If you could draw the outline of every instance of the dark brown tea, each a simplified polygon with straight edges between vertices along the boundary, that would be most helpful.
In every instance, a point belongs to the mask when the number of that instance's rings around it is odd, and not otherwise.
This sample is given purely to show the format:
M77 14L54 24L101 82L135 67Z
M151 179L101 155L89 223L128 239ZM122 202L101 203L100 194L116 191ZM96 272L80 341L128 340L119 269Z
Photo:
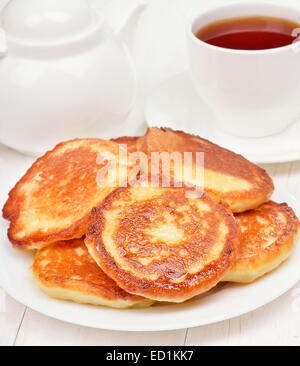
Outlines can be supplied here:
M289 45L295 41L300 35L300 22L298 23L285 19L260 16L254 16L252 17L246 17L226 19L214 22L200 29L196 34L197 38L209 44L225 48L241 50L261 50L277 48Z

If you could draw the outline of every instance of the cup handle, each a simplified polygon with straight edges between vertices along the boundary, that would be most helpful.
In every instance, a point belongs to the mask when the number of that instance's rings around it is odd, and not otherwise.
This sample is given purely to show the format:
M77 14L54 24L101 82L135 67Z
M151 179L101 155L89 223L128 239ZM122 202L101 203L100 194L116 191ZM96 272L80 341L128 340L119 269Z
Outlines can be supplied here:
M0 30L0 58L5 56L7 53L7 46L5 32L1 27Z

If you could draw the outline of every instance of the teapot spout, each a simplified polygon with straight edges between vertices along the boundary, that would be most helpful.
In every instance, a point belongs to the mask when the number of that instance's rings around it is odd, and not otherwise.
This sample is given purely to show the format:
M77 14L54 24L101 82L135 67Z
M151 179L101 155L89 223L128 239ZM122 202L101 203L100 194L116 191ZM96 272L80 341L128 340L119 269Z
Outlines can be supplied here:
M107 18L117 37L121 40L126 43L129 48L131 48L136 27L140 16L142 12L148 4L147 0L111 0L105 9L105 13Z

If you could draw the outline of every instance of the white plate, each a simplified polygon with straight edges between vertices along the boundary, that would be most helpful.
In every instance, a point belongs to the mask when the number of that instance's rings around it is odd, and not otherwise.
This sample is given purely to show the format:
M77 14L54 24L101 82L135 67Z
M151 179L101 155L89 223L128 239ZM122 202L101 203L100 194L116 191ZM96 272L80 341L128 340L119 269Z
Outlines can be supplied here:
M36 286L28 269L33 257L33 252L24 252L13 249L6 236L7 222L0 220L0 271L1 285L8 294L25 305L39 312L54 318L80 325L104 329L134 331L153 331L177 329L199 326L216 322L235 317L255 309L277 298L296 284L300 278L300 245L297 246L292 256L275 271L249 285L227 284L222 284L208 293L182 304L157 304L149 309L127 310L120 310L77 304L70 302L52 299L43 294ZM1 170L0 191L0 202L1 208L6 198L8 191L22 174L32 161L32 158L27 158L11 150L0 147L0 166ZM279 202L288 202L300 217L300 204L284 190L276 190L273 198Z
M272 163L292 161L300 159L300 120L281 133L276 135L262 138L242 138L229 135L222 132L215 126L214 119L214 115L207 105L199 98L190 79L189 74L186 72L177 75L167 80L157 87L147 99L145 114L147 125L155 127L168 127L182 130L199 135L246 157L251 161L258 163Z

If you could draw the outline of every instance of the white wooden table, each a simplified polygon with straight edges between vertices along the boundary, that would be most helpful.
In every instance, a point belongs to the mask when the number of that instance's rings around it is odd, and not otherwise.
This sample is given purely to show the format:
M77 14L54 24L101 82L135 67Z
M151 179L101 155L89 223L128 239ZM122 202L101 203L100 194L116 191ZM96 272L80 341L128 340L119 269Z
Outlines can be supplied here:
M294 288L276 300L252 312L236 318L211 325L196 328L162 332L121 332L92 329L69 324L42 315L6 296L6 311L0 314L0 345L99 345L112 345L116 346L127 345L247 345L300 345L300 282ZM300 162L283 164L275 164L263 166L271 174L276 184L280 184L300 200Z

